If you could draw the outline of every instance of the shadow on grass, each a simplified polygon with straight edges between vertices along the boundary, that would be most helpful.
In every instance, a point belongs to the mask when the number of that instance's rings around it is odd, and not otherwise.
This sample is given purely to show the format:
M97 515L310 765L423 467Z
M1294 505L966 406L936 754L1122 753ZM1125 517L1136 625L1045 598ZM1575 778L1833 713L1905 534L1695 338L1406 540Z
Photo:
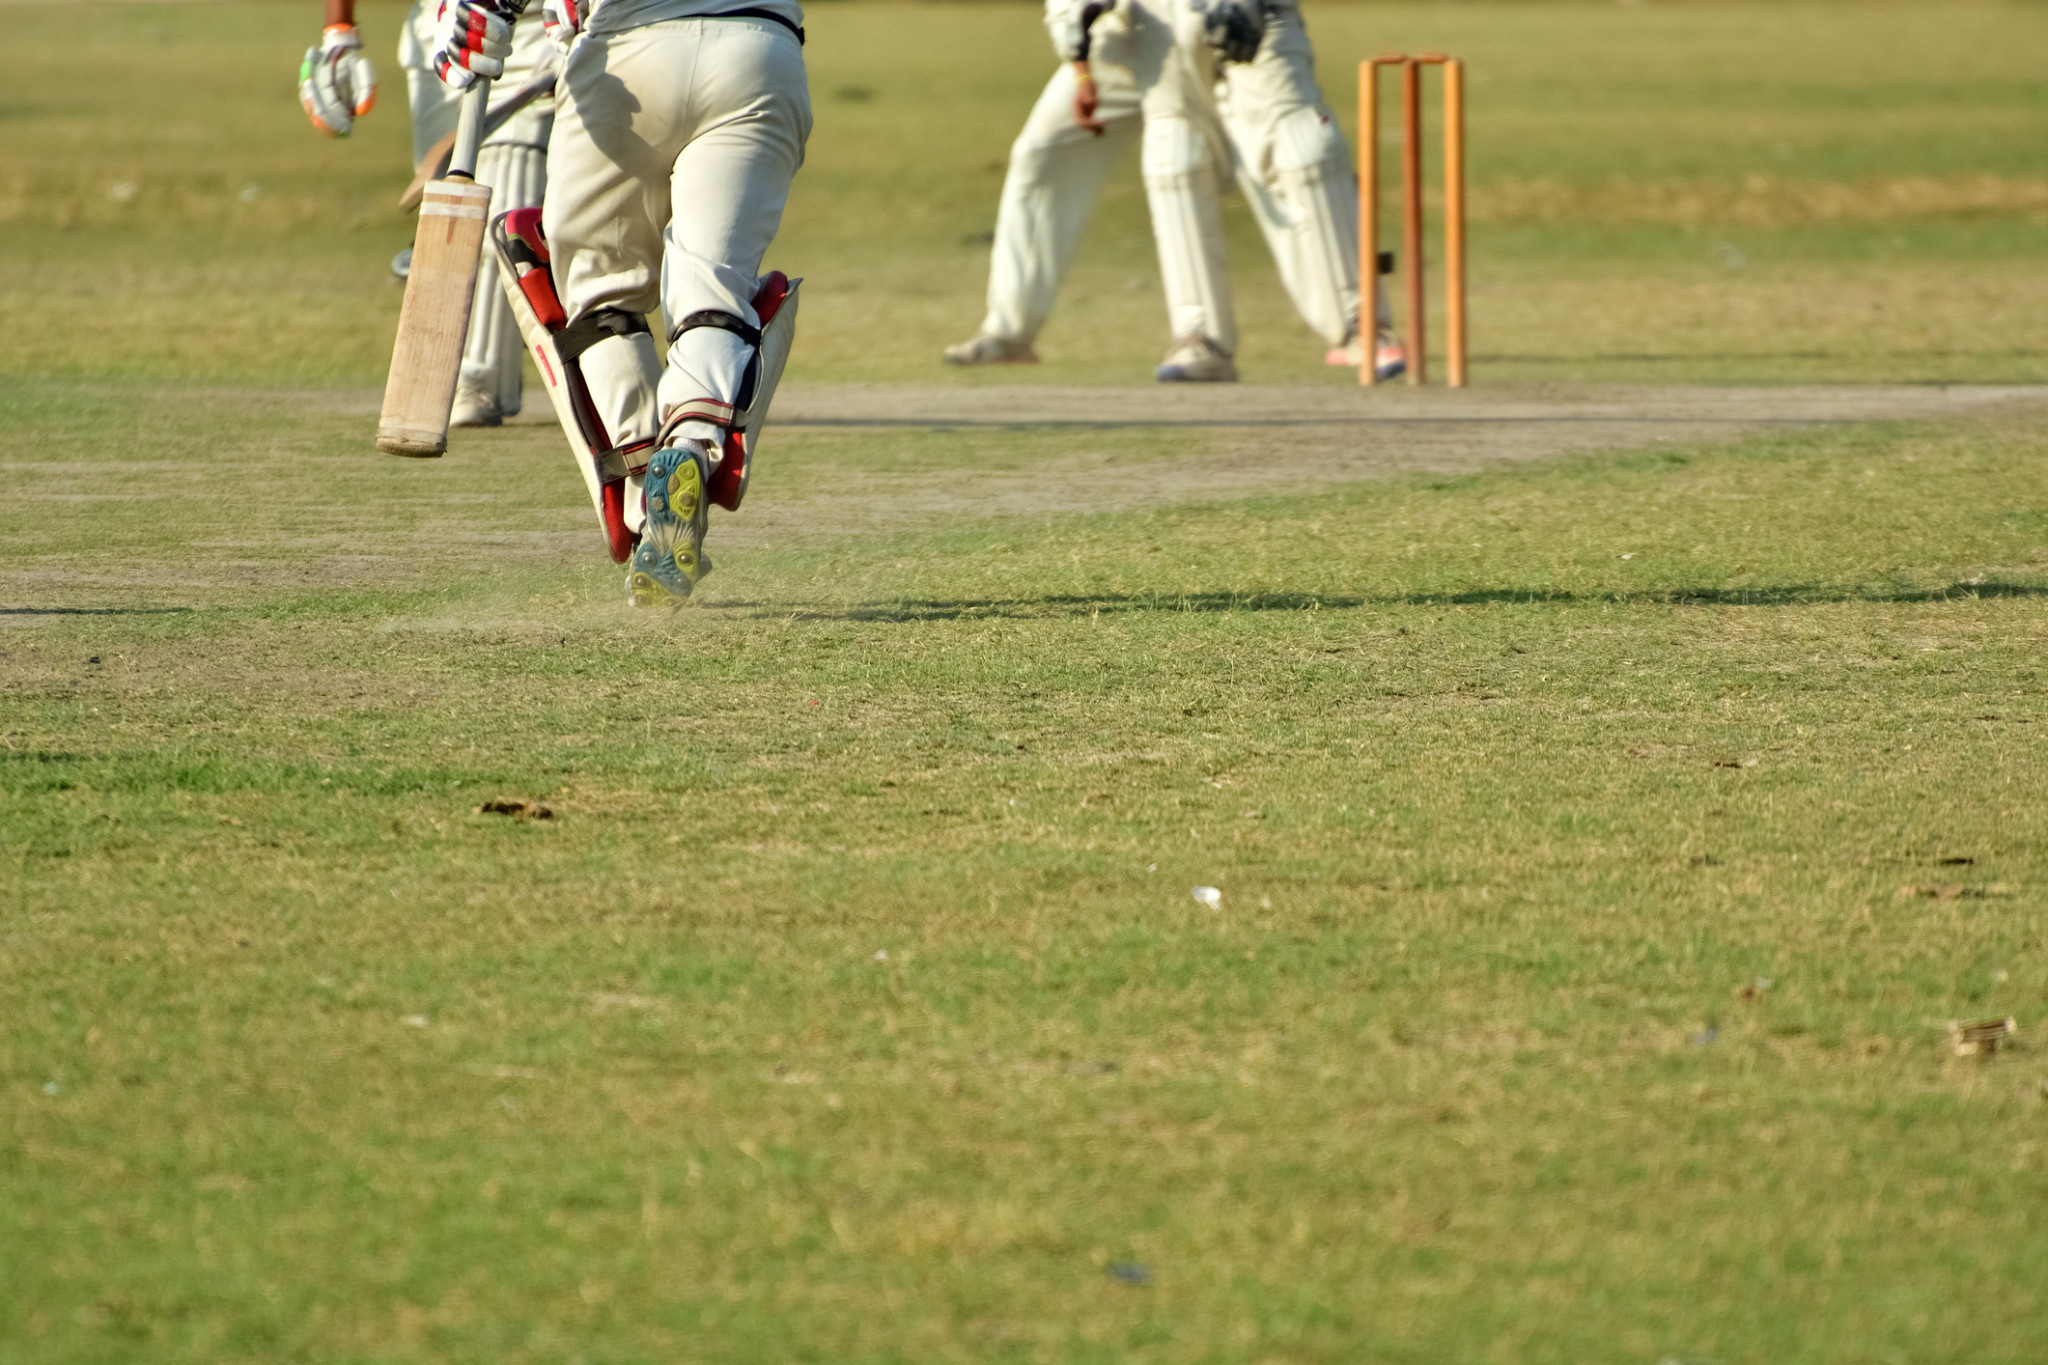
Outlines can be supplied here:
M1477 589L1450 592L1378 595L1334 595L1303 593L1068 594L1029 598L918 599L839 605L747 601L703 603L701 610L728 612L751 618L868 622L910 622L984 618L1041 618L1146 613L1293 612L1354 609L1373 606L1558 605L1788 606L1838 602L1909 604L1979 599L2027 599L2048 597L2048 586L1984 581L1931 589L1830 588L1814 585L1733 589L1683 589L1582 593L1536 589Z
M1434 415L1396 415L1362 412L1354 415L1290 418L1253 417L1237 418L1152 417L1117 419L964 416L847 418L825 417L774 418L773 425L789 428L1044 431L1182 430L1187 429L1237 430L1279 428L1413 427L1515 425L1602 425L1714 427L1753 429L1841 426L1838 418L1629 414L1509 414L1453 413Z
M1965 350L1949 348L1900 348L1864 351L1825 350L1642 352L1600 352L1570 355L1505 353L1471 356L1474 363L1503 362L1538 365L1558 365L1591 362L1633 362L1686 363L1704 361L1781 361L1785 360L1844 361L1867 359L1975 359L1989 357L2036 359L2048 358L2048 350L2009 347ZM1932 380L1923 382L1938 385L1953 381Z
M39 607L0 607L0 616L136 616L182 614L191 614L197 609L186 607L126 608Z

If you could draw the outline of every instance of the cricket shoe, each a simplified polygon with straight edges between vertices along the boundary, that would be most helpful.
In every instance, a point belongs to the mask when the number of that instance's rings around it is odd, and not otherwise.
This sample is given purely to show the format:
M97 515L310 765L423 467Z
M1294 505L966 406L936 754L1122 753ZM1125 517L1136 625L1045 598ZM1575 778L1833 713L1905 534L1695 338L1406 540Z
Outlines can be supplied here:
M1030 343L979 333L966 342L946 347L943 353L943 363L953 366L973 366L1011 364L1036 364L1040 361Z
M1219 383L1236 382L1239 376L1231 356L1208 337L1196 336L1178 341L1156 370L1156 379L1162 383Z
M711 448L705 442L687 439L653 454L644 474L645 519L640 542L631 557L627 582L628 599L635 607L679 607L713 566L702 548L708 522L707 480L714 462Z
M1400 376L1407 371L1407 357L1404 343L1389 329L1381 329L1376 336L1375 359L1375 380L1384 382ZM1344 346L1330 349L1326 354L1325 363L1330 366L1357 369L1363 365L1363 353L1359 340L1354 336Z
M505 415L495 395L487 390L464 383L458 386L451 409L450 426L458 428L502 427Z

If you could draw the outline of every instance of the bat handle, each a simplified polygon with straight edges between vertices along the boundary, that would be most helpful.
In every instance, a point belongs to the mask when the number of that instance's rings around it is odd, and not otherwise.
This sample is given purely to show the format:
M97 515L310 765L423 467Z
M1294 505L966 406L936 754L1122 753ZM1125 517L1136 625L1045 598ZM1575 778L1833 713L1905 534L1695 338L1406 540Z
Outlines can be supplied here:
M473 179L476 167L492 82L487 78L479 77L462 98L456 137L447 174L449 178Z

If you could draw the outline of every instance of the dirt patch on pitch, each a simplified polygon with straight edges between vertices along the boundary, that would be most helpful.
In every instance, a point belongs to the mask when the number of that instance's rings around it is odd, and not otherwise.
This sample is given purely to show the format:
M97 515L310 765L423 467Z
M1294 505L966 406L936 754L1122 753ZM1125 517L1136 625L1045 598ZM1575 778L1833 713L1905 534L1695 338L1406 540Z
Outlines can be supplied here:
M761 475L743 516L714 518L714 550L789 546L877 530L912 533L980 519L1087 513L1299 493L1406 472L1465 473L1534 459L1730 442L1762 432L1871 420L2039 421L2048 410L2048 387L1833 387L1720 389L1607 386L1438 389L1257 386L1090 388L975 384L784 387L763 449ZM594 563L599 535L544 400L499 432L455 432L446 461L395 461L370 446L378 397L372 390L181 389L141 394L82 384L72 395L123 402L152 434L145 463L152 515L131 517L132 488L102 478L114 458L136 475L132 437L58 415L0 445L0 491L19 508L34 506L0 573L0 634L69 621L76 612L148 612L255 601L283 592L385 587ZM105 531L78 533L103 522L117 528L124 553L109 556ZM267 490L257 514L246 510L249 489Z
M835 465L829 497L808 489L750 500L746 516L719 526L721 538L738 541L883 524L896 527L937 517L1098 511L1283 493L1407 472L1459 473L1548 457L1733 441L1767 431L1875 420L2006 419L2048 412L2048 387L1920 387L1664 388L1633 386L1449 389L1232 386L1090 389L1019 386L787 386L780 395L763 451L764 466L774 460L777 442L849 430L1071 432L1073 451L1025 468L894 471ZM1140 430L1186 434L1184 452L1142 457L1100 450L1104 433Z

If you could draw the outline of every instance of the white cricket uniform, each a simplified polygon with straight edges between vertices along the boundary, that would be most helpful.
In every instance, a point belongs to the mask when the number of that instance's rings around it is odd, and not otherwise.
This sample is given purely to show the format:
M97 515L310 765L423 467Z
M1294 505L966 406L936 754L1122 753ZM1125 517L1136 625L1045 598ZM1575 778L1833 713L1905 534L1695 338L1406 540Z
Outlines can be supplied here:
M671 331L664 359L647 332L611 336L584 350L579 365L611 444L619 448L656 438L665 412L701 399L734 403L756 349L731 330L708 325L677 326L698 313L726 314L757 330L761 322L752 305L766 250L777 231L813 123L801 42L802 9L792 0L600 0L566 57L549 155L544 225L556 286L571 326L599 309L644 316L660 308ZM742 7L769 11L785 19L712 16Z
M1227 166L1253 212L1300 316L1332 346L1354 335L1358 311L1356 185L1349 149L1315 83L1312 52L1296 0L1281 0L1252 63L1221 63L1199 38L1199 23L1183 0L1127 0L1095 23L1091 61L1105 133L1099 138L1074 124L1072 67L1058 68L1013 145L996 228L983 334L1029 344L1044 323L1108 171L1134 140L1143 139L1143 167L1173 336L1203 335L1234 352L1237 332L1226 278L1217 173ZM1047 0L1047 22L1062 58L1073 60L1072 19L1080 0ZM1376 311L1382 325L1390 318L1382 292Z
M541 204L546 184L545 158L554 116L553 100L535 100L487 139L479 151L475 179L493 190L492 215ZM521 405L524 347L506 301L497 289L477 290L462 361L462 386L492 395L503 416L517 414ZM418 0L400 34L399 61L405 72L413 129L413 153L415 165L457 125L462 94L444 85L433 68L435 19L439 0ZM557 60L535 5L513 25L513 49L494 88L508 91L534 78Z

